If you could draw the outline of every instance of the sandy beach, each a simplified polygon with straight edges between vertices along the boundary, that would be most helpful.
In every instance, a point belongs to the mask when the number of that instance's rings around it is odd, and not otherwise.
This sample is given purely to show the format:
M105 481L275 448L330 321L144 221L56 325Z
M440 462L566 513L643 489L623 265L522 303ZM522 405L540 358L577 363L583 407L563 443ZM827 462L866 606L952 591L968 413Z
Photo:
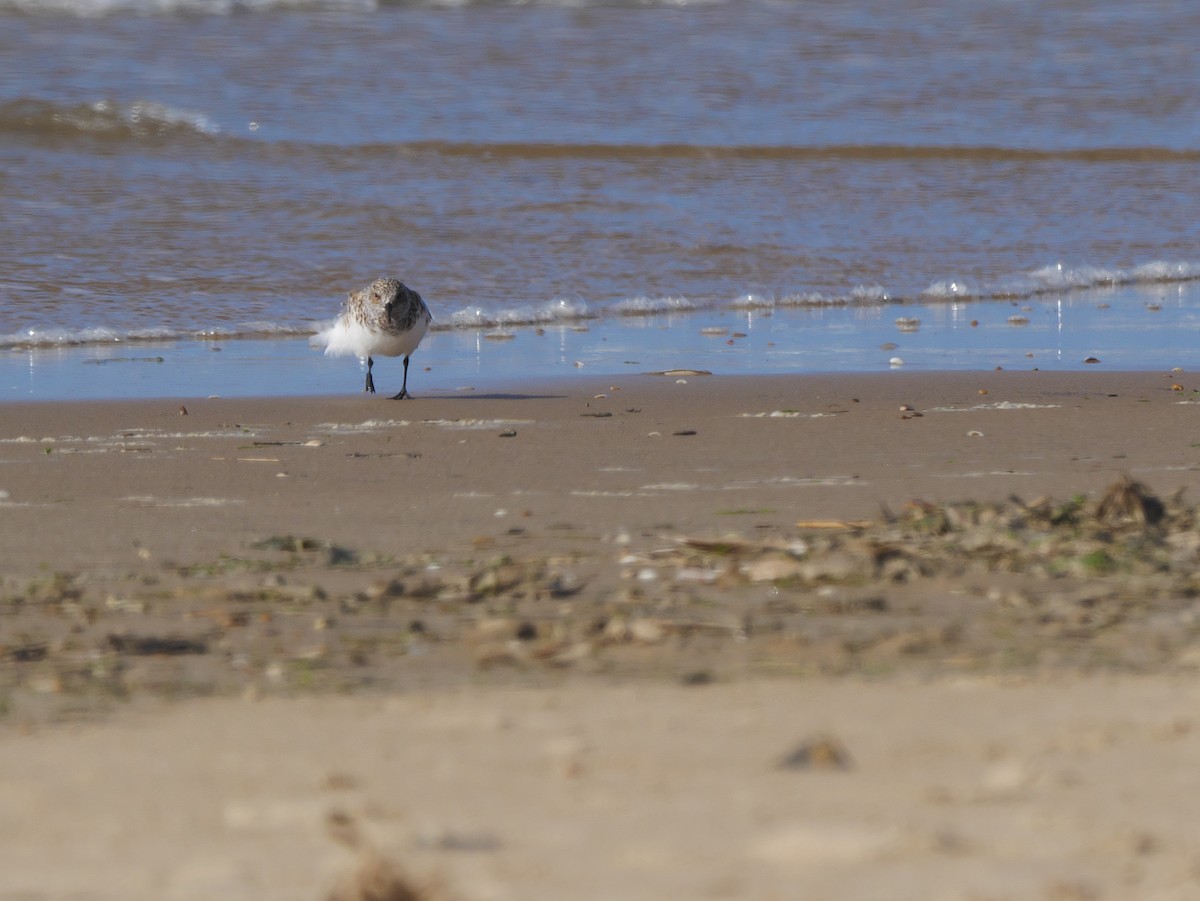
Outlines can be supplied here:
M1200 377L1190 373L1023 372L733 377L684 372L515 385L503 393L437 391L413 379L414 398L214 398L6 405L0 411L0 613L1 899L400 898L520 899L797 898L1200 898L1197 761L1200 757L1200 550L1195 485L1200 459ZM364 888L372 874L392 892Z

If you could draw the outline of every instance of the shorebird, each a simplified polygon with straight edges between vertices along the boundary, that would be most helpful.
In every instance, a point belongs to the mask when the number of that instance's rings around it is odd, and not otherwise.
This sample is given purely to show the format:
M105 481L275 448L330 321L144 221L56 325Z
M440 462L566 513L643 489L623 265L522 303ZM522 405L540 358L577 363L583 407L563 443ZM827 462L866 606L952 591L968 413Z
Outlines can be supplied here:
M341 313L333 325L313 337L312 344L323 347L326 355L353 355L366 360L367 368L364 391L374 395L375 388L372 372L374 355L403 356L404 377L401 390L392 399L411 397L407 389L407 375L410 355L418 346L425 335L432 320L430 311L418 293L395 278L379 278L366 288L349 293Z

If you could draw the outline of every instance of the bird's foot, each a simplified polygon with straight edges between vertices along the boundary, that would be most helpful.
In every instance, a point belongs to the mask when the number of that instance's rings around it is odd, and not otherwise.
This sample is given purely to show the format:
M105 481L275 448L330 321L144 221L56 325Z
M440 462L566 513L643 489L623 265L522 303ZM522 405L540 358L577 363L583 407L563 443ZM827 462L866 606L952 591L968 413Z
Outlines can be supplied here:
M364 393L375 394L376 391L372 375L368 372L365 383Z
M409 398L413 398L406 388L394 395L389 399L397 400Z

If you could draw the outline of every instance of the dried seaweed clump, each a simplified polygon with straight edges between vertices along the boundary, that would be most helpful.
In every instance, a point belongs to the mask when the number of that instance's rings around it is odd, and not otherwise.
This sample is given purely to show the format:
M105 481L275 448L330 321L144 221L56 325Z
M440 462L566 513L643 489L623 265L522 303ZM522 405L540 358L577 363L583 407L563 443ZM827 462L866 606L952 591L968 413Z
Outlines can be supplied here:
M344 812L334 811L328 815L327 826L331 838L357 855L357 865L341 877L333 888L325 897L324 901L447 901L446 895L435 888L416 885L399 864L381 853L362 833L356 820Z
M878 579L901 582L920 577L961 575L971 569L1055 577L1074 574L1088 577L1121 574L1192 580L1200 591L1195 561L1200 559L1200 509L1182 503L1181 493L1162 501L1143 485L1125 475L1109 486L1093 504L1080 495L1064 500L1043 497L1028 503L1015 496L1001 502L938 502L915 499L895 514L885 510L878 522L800 520L800 534L789 542L686 538L682 543L691 556L678 554L672 559L682 575L709 575L712 582L739 577L752 582L769 581L805 587L829 583L852 584ZM714 564L713 558L737 557L736 566ZM1194 587L1172 583L1172 590L1192 591ZM664 563L661 556L647 563Z
M1116 524L1132 523L1138 525L1155 525L1163 519L1165 511L1164 504L1142 484L1132 479L1128 475L1124 475L1108 488L1098 503L1095 513L1098 519L1107 523Z

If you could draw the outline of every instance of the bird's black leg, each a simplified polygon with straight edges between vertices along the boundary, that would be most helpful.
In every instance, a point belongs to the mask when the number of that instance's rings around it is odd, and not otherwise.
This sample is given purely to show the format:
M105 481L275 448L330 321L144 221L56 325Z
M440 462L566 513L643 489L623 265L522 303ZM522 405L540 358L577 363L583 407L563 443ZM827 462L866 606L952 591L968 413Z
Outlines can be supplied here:
M376 391L372 374L373 360L369 355L368 360L368 365L365 383L364 393L376 394Z
M409 364L409 358L407 355L403 361L403 367L404 373L402 387L401 391L390 399L402 399L411 397L407 390L407 375Z

